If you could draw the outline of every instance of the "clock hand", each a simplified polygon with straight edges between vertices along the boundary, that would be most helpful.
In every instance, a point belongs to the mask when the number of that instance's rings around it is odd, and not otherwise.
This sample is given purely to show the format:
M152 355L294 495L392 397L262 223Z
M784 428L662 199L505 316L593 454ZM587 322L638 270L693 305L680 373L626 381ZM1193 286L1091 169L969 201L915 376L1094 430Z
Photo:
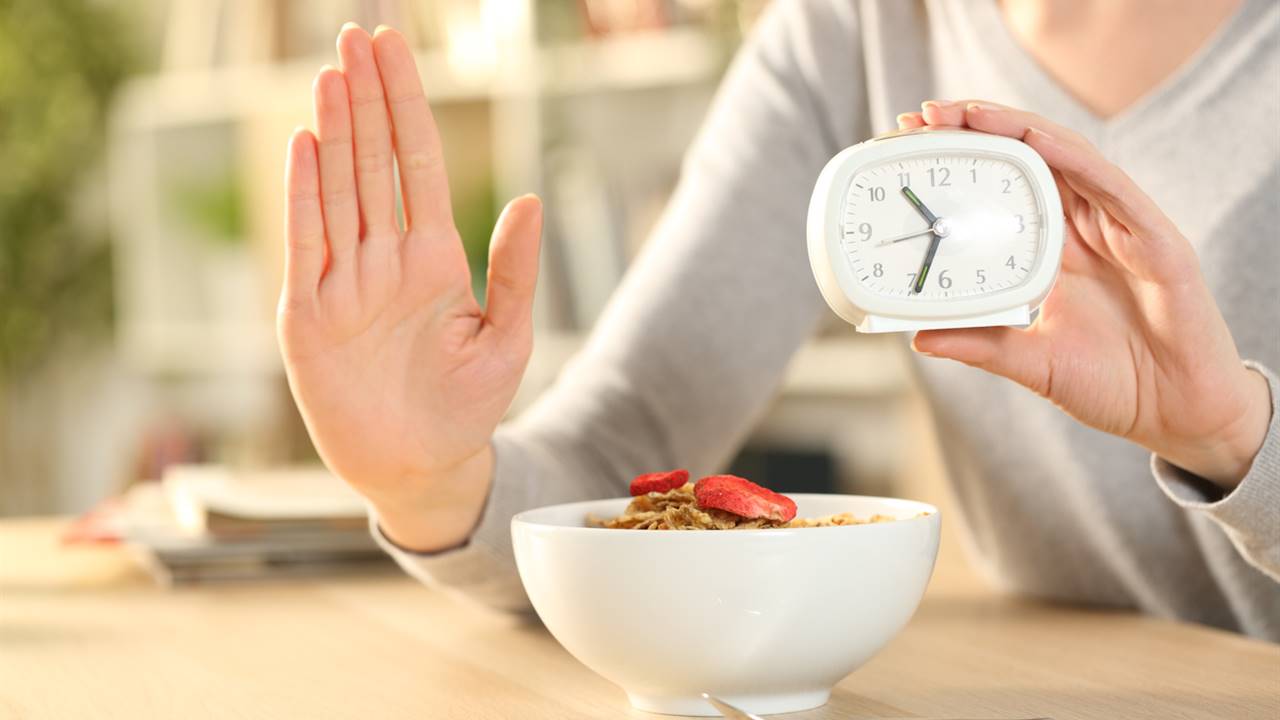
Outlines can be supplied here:
M924 286L926 276L930 268L942 236L934 231L932 240L928 248L926 255L916 279L915 285L911 291L915 294L919 294L922 290Z
M874 247L881 247L917 237L932 234L934 229L929 228L883 240L876 244Z
M907 200L924 218L932 228L937 223L938 219L923 203L908 186L902 186L901 191Z
M920 270L917 275L915 284L911 291L915 294L919 294L923 289L927 275L937 251L941 239L946 233L946 228L936 215L931 212L908 186L903 186L901 192L907 200L930 224L930 231L933 236Z

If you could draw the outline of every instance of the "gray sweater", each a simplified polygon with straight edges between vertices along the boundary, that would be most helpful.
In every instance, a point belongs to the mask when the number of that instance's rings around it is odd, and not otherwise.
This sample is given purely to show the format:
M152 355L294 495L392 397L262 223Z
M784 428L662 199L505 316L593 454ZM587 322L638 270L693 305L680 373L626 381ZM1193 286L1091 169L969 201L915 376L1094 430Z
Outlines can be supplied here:
M965 533L978 566L1004 590L1063 601L1131 608L1280 641L1280 423L1274 410L1280 388L1269 368L1280 368L1280 131L1280 2L1249 0L1188 65L1118 117L1098 119L1060 88L1010 36L994 1L776 0L733 65L687 161L669 208L582 350L543 399L493 439L497 462L491 495L476 531L464 548L430 556L402 552L374 533L410 574L493 605L515 609L528 606L513 564L508 520L522 508L625 494L627 481L638 472L680 466L704 474L724 465L772 398L793 353L811 336L827 311L809 270L804 233L806 207L815 178L827 159L848 145L895 128L895 116L929 98L982 98L1032 110L1083 133L1157 201L1192 241L1241 352L1269 381L1274 416L1264 446L1241 485L1228 495L1119 438L1086 428L1030 392L1006 380L945 360L915 358L916 372L930 400Z

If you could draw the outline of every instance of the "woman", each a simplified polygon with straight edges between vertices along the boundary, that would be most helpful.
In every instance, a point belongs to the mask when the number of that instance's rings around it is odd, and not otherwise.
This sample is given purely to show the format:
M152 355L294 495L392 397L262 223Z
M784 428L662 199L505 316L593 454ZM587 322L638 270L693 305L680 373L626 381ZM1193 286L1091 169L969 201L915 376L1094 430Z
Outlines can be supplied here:
M1280 640L1280 431L1276 423L1278 255L1280 6L1268 0L1223 0L1154 4L1145 0L926 1L776 0L735 63L691 152L672 204L582 352L554 389L516 423L498 429L529 355L541 212L537 198L523 196L507 205L493 237L487 306L472 300L467 267L452 219L439 139L408 48L395 30L345 27L337 40L342 69L323 68L315 83L317 129L296 131L289 152L288 260L278 324L290 383L317 447L328 466L370 499L384 543L410 573L496 605L517 609L527 602L515 575L507 526L512 513L536 505L619 494L633 474L669 466L708 472L729 458L776 388L788 361L826 312L808 269L803 232L808 195L820 167L841 148L896 127L959 125L1024 140L1055 170L1063 196L1068 238L1060 280L1032 327L921 332L913 339L918 373L931 401L965 528L984 570L1009 590L1061 600L1134 608ZM392 153L398 160L408 230L395 226ZM897 114L928 97L979 98L960 102L925 101L922 111Z

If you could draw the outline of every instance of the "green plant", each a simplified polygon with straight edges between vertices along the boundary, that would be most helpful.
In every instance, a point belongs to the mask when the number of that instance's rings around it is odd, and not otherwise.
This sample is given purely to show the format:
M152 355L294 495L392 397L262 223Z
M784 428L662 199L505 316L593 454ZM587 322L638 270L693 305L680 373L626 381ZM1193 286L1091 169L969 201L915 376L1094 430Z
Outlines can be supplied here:
M489 244L500 208L492 180L487 180L460 197L454 202L454 217L472 275L472 289L477 299L483 304L487 282L488 254Z
M234 174L229 171L197 184L192 184L178 189L176 201L187 221L207 234L212 241L229 246L243 244L245 232L245 212L242 188Z
M125 43L125 23L109 6L88 0L0 0L0 388L42 362L61 341L99 336L110 327L112 295L109 247L100 228L85 229L75 218L75 194L84 187L84 176L98 165L104 143L104 119L109 98L130 65L131 51Z

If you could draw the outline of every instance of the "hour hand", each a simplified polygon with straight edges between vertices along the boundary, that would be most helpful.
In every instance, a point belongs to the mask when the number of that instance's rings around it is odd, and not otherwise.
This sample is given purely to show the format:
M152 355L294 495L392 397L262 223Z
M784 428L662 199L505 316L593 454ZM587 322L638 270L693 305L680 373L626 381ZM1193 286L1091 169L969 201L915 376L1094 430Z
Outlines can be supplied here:
M923 203L908 186L902 186L901 191L907 200L922 216L929 224L932 229L938 219Z

